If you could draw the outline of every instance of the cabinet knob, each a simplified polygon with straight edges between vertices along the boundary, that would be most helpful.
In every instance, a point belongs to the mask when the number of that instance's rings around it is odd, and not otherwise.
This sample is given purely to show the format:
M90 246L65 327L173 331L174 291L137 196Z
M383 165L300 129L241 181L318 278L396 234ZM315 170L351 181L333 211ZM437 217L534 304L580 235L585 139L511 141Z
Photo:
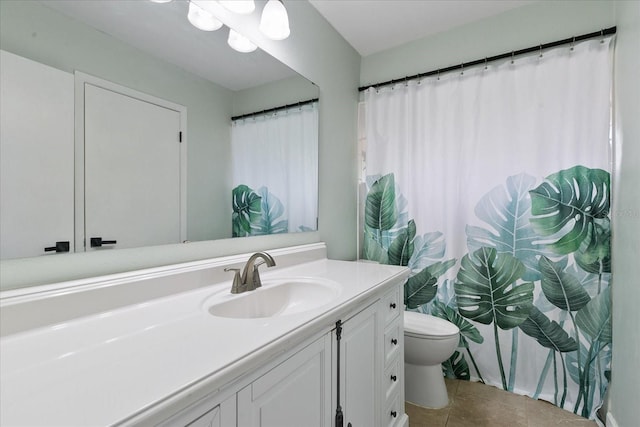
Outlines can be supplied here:
M395 375L391 375L391 377L390 377L393 382L396 382L397 380L397 376Z
M391 302L393 303L390 303L390 307L391 309L395 309L397 306L395 302Z
M397 345L398 344L398 340L394 338L392 340L391 338L391 342L393 345Z
M391 414L390 412L391 417L396 418L397 416L397 412L395 411L391 411Z

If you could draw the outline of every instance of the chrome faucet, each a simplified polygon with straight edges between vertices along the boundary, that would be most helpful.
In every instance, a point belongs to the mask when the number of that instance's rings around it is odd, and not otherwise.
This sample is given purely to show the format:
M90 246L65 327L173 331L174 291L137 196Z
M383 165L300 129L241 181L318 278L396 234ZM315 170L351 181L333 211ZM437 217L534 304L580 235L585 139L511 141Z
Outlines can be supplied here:
M261 286L261 281L258 268L262 264L266 263L268 267L272 267L276 265L275 261L272 256L265 252L257 252L252 255L247 262L243 270L242 274L240 274L240 269L234 268L225 268L225 271L234 271L235 273L231 290L231 294L243 293L241 292L252 291Z

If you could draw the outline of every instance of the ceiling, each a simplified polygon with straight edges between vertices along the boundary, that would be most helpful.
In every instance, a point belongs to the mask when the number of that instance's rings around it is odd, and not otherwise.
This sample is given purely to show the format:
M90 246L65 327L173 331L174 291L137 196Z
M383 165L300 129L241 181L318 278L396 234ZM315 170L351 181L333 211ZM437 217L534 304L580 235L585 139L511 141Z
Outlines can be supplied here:
M186 19L188 0L175 0L170 3L158 4L150 1L78 0L40 0L41 4L80 21L152 55L179 66L183 69L233 90L239 90L297 75L292 70L259 49L251 54L234 52L226 43L227 28L212 32L204 32L193 27ZM361 55L365 56L512 9L531 3L535 0L308 0L318 11Z
M112 0L40 0L41 4L88 25L115 38L165 61L172 63L198 76L216 83L231 90L240 90L297 75L295 72L260 49L249 54L239 53L230 48L227 43L228 31L227 27L211 32L201 31L192 26L187 20L188 0L177 0L163 4L137 0L116 1Z
M365 56L395 47L424 37L491 16L534 2L534 0L364 0L308 0L345 39L352 46L363 56Z

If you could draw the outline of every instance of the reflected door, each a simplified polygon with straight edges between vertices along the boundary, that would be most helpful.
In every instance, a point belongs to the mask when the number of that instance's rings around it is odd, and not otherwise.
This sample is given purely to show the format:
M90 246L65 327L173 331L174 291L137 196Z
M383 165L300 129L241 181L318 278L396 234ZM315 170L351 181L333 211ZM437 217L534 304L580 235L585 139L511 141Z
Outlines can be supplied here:
M85 83L85 168L85 247L87 251L102 248L124 248L177 243L181 242L181 185L180 112L113 91Z
M4 259L35 256L73 251L74 241L73 187L74 179L74 82L73 75L5 51L0 51L0 251L0 258Z

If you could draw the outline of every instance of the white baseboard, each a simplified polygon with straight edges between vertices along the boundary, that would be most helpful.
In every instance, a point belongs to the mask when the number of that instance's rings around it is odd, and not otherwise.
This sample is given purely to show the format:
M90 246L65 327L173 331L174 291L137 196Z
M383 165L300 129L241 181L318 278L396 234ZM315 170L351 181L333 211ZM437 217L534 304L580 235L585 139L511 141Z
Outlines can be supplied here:
M606 426L609 427L618 427L618 423L615 420L615 419L611 413L612 412L607 412L606 419Z

